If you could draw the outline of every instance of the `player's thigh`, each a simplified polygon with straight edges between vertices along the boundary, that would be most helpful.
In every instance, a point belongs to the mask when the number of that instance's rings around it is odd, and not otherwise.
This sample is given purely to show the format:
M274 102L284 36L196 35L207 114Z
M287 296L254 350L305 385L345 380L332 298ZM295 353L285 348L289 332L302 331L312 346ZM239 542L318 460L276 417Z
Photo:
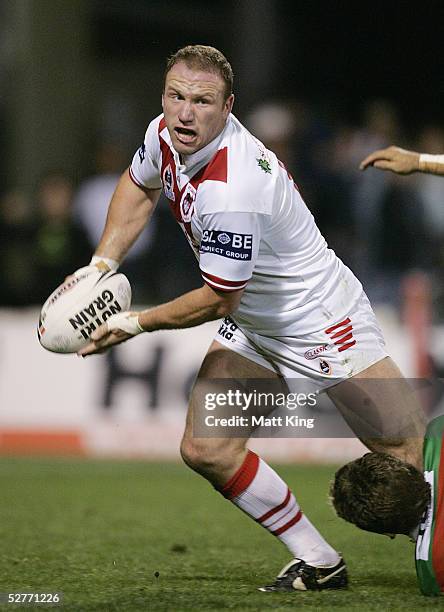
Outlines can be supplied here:
M230 386L230 380L236 386L250 380L274 379L281 385L281 379L275 372L253 361L215 341L213 341L203 361L191 393L187 415L184 437L184 443L193 439L193 446L206 447L210 452L237 451L244 448L253 430L246 427L242 435L238 437L221 438L216 435L211 437L200 437L195 435L195 425L203 422L208 410L206 406L206 396L210 393L219 392L224 393Z
M355 433L371 450L393 454L416 465L421 462L422 446L425 429L425 416L414 391L391 358L386 357L358 374L330 388L328 394L346 421Z

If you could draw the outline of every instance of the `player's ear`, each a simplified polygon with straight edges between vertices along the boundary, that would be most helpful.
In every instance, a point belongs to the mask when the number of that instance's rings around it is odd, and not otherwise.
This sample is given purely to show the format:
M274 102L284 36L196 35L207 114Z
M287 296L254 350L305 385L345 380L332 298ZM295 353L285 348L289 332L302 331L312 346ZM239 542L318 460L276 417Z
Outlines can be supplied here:
M234 94L230 94L230 95L226 100L224 106L224 110L226 113L226 117L230 113L233 107L234 101Z
M164 93L162 93L161 98L162 109L164 110Z

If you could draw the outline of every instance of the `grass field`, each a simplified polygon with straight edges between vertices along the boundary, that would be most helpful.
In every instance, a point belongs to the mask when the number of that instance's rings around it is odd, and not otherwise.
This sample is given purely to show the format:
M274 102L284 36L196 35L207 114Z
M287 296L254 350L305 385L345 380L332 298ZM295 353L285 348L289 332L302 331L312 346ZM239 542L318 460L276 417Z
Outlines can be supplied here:
M169 610L287 610L299 607L311 610L433 610L443 607L444 600L425 598L419 594L413 563L413 545L405 538L390 539L361 532L336 518L327 503L327 489L334 467L283 467L280 471L294 491L308 515L335 547L343 553L349 565L352 586L346 591L311 593L279 594L259 593L255 587L269 582L290 557L280 543L219 495L208 484L181 465L107 461L6 459L0 461L0 592L64 592L64 610ZM2 609L18 609L16 605L4 605Z

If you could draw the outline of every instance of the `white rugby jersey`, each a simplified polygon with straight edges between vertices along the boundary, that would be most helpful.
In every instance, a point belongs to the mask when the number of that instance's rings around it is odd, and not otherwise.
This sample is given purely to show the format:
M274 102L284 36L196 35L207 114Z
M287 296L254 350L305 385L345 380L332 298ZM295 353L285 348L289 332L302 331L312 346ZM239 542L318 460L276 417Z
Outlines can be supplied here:
M148 127L143 144L135 154L129 171L133 181L140 187L163 189L175 217L198 258L202 279L213 289L224 291L244 290L239 307L232 315L237 324L250 333L273 336L291 336L305 334L325 328L332 319L338 320L354 306L362 291L360 282L326 244L289 173L273 153L266 148L231 114L222 133L205 147L192 155L180 157L173 147L164 118L161 114Z

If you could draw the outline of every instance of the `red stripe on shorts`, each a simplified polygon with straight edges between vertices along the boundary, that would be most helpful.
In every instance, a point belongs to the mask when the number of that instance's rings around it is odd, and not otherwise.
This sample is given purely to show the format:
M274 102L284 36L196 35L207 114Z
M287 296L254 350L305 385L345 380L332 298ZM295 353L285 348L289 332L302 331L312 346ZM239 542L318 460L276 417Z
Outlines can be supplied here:
M342 352L355 345L356 344L356 340L353 340L353 341L343 345L338 349L338 352Z
M353 328L351 324L343 329L340 330L331 336L331 340L332 339L340 338L346 334L347 334L352 331ZM338 343L337 341L335 344Z
M353 337L352 333L349 333L344 336L341 336L340 339L336 340L334 343L335 345L339 345L343 344L348 341L352 339Z
M335 330L342 326L347 325L352 322L351 321L349 317L341 322L336 324L325 330L325 334L329 334Z
M245 459L241 467L224 486L220 491L224 497L231 500L239 495L248 488L254 479L257 473L259 465L259 457L253 451L249 450Z

